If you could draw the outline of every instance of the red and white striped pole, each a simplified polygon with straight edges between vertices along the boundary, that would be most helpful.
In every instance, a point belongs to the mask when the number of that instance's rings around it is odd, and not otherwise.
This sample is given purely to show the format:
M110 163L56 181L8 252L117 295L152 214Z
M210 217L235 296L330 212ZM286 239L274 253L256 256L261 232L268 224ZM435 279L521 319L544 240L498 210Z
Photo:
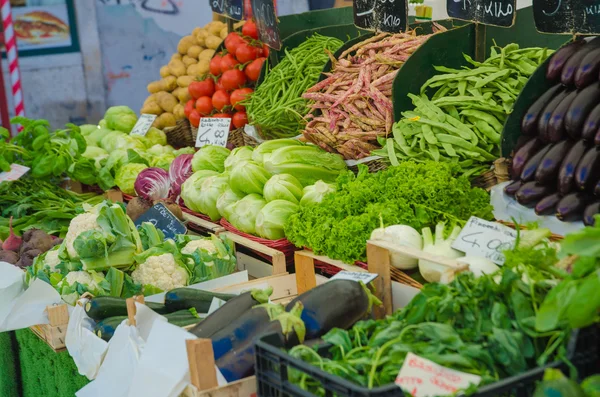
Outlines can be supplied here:
M9 65L9 72L12 89L13 101L15 115L24 117L25 113L21 82L21 76L19 66L16 40L13 25L12 14L10 0L0 0L0 15L2 19L8 63Z

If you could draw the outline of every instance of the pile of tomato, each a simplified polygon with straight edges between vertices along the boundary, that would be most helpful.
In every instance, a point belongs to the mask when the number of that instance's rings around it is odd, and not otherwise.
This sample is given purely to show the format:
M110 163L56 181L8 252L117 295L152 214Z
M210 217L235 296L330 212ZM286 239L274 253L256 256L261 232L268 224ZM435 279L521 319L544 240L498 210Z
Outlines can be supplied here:
M264 62L269 53L268 47L259 41L256 25L253 21L247 21L242 28L241 34L237 32L230 32L224 42L226 50L214 55L210 63L210 73L201 80L193 82L187 87L192 98L185 106L185 115L193 126L198 127L201 117L232 118L232 128L242 128L248 121L244 105L240 103L254 92L253 87L258 79Z

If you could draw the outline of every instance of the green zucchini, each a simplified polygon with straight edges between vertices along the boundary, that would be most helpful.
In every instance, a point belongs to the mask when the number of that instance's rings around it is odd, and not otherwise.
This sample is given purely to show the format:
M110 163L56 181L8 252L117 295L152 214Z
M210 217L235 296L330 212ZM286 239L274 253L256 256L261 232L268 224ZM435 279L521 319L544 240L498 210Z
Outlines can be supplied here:
M237 295L217 293L190 288L177 288L166 293L165 298L165 307L171 312L192 308L196 309L198 313L207 313L210 307L212 301L215 297L222 300L227 301L237 296Z
M127 316L126 299L117 297L103 296L93 298L86 304L85 309L88 316L97 322L111 317L120 316ZM146 305L147 306L158 314L166 314L169 312L165 306L166 305L151 302L147 302Z
M128 318L127 316L116 316L112 317L109 317L97 323L94 329L94 333L99 337L107 342L111 339L114 334L116 329L122 322L124 320Z
M164 316L170 324L175 325L181 327L198 324L202 319L195 315L189 310L181 310L176 312L171 313Z

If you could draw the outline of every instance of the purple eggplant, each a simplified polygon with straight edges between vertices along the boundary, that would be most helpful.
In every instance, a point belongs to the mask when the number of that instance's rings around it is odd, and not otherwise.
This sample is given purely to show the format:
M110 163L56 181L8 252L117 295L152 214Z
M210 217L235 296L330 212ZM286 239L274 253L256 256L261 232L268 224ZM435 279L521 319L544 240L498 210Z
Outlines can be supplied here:
M597 104L591 111L587 117L582 128L581 137L585 140L591 142L594 140L597 132L600 127L600 104Z
M516 180L505 186L504 191L507 195L512 196L514 196L523 184L524 183L520 180Z
M553 193L553 187L551 186L538 184L534 181L526 183L519 189L515 195L516 200L522 205L528 207L533 207L541 200L545 197Z
M586 226L594 226L595 222L595 215L599 214L600 212L600 201L596 201L586 206L584 210L583 217L583 221Z
M599 146L600 146L600 128L599 128L594 138L594 145Z
M565 64L571 56L585 44L585 40L577 40L561 48L554 53L551 58L549 62L547 70L546 75L547 80L552 81L558 80L561 76L562 70Z
M542 132L545 134L543 136L540 130L540 138L545 142L550 142L555 143L561 141L565 136L565 123L564 123L566 114L572 103L578 94L578 91L573 90L564 98L554 110L548 122L546 130Z
M551 118L554 111L563 100L568 96L570 92L565 90L557 92L557 93L544 108L538 120L538 124L537 128L538 138L542 140L545 144L548 142L547 128Z
M512 160L512 167L511 169L512 179L519 179L523 169L525 165L530 158L537 153L537 152L542 146L541 140L535 138L523 145L515 154Z
M530 136L524 135L520 135L515 144L514 149L513 147L513 152L518 152L519 149L532 140L536 139L535 138Z
M535 209L535 213L540 216L544 215L548 215L555 214L557 205L561 198L559 193L555 192L545 197L536 204Z
M600 178L596 183L593 190L593 194L598 197L600 197Z
M565 63L563 68L561 72L561 81L563 85L569 86L573 86L575 73L582 61L585 56L592 51L597 48L600 43L600 40L596 39L593 39L580 47L578 49Z
M548 144L541 149L528 160L523 169L521 173L520 178L523 182L528 182L534 180L537 169L542 160L551 148L552 148L553 144Z
M561 163L575 142L568 140L564 140L564 141L554 144L543 158L537 168L535 175L536 182L543 184L549 184L556 183L557 176L560 168Z
M574 178L577 166L588 148L587 144L582 139L574 144L561 164L558 176L558 190L561 195L566 195L574 189Z
M583 213L586 206L593 200L593 196L583 192L577 192L566 195L562 198L557 205L556 210L556 217L560 220L566 222L571 222L583 220Z
M575 73L574 80L575 86L580 89L584 88L598 80L598 73L600 70L600 48L595 48L586 55L582 60L577 69Z
M600 81L593 84L579 91L579 92L571 104L565 116L565 128L568 134L574 139L579 139L585 122L592 109L600 102Z
M523 135L536 135L538 122L539 117L546 106L555 96L558 92L562 90L562 84L558 84L550 88L535 101L528 109L522 120L521 127L521 131Z
M597 181L600 174L600 152L597 147L593 147L588 149L581 160L578 164L575 173L575 184L577 189L582 190L586 190L592 188L595 181Z

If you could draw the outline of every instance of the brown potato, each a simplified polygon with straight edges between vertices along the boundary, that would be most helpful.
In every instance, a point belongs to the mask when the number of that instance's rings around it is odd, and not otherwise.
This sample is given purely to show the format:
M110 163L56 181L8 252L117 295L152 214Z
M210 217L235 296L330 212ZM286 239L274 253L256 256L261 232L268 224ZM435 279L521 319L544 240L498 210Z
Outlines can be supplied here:
M215 50L219 47L223 40L219 37L210 35L212 36L208 36L205 40L205 44L207 48Z
M164 111L158 104L157 102L151 102L144 104L140 112L142 114L152 114L159 115L163 113Z
M144 102L144 106L145 105L151 102L156 102L156 94L152 94L148 96Z
M170 75L170 71L168 65L166 65L160 68L160 76L164 78L164 77L168 77Z
M206 59L210 61L213 57L215 53L215 50L213 49L205 49L199 54L198 58L199 60Z
M228 33L228 30L226 26L221 30L219 35L222 40L223 40L227 37Z
M223 22L219 21L213 21L206 25L206 27L210 34L217 36L221 34L220 33L224 26L226 27L226 26Z
M198 62L197 58L194 58L187 55L184 55L182 61L183 62L186 68L193 64L197 63Z
M195 78L195 77L190 76L186 75L185 76L181 76L177 79L177 83L179 87L185 87L187 88Z
M171 60L168 65L172 75L176 77L178 77L184 75L186 71L186 67L182 60L178 60Z
M157 98L157 102L160 107L165 111L168 112L172 112L174 107L178 104L178 99L174 96L171 94L167 94L165 95L161 95L161 96Z
M184 36L180 41L177 48L178 52L183 55L187 54L188 48L194 45L195 45L195 41L192 36Z
M163 129L167 127L172 127L176 125L176 120L173 114L169 112L167 112L162 114L155 120L155 124L161 125L158 127L154 125L156 128Z
M177 121L185 118L184 106L180 104L177 104L173 110L173 114Z
M188 56L197 60L199 55L203 50L203 47L202 47L198 45L194 45L189 48L187 54Z
M210 68L210 60L204 59L203 59L199 61L197 65L197 69L198 76L203 76L209 72Z
M182 55L178 53L176 53L172 55L171 60L180 60L182 59Z
M162 79L163 85L162 90L169 92L173 91L177 86L177 78L174 76L169 76Z
M178 99L180 103L184 104L188 102L191 98L191 96L189 93L188 88L184 88L180 87L180 88L174 91L173 93ZM177 91L177 94L175 94L175 91Z
M158 80L160 81L155 81L150 83L147 85L147 89L149 93L154 94L164 90L164 84L163 80Z
M195 65L190 65L187 69L186 73L187 75L192 77L195 78L199 76L198 69L198 64L193 64Z

